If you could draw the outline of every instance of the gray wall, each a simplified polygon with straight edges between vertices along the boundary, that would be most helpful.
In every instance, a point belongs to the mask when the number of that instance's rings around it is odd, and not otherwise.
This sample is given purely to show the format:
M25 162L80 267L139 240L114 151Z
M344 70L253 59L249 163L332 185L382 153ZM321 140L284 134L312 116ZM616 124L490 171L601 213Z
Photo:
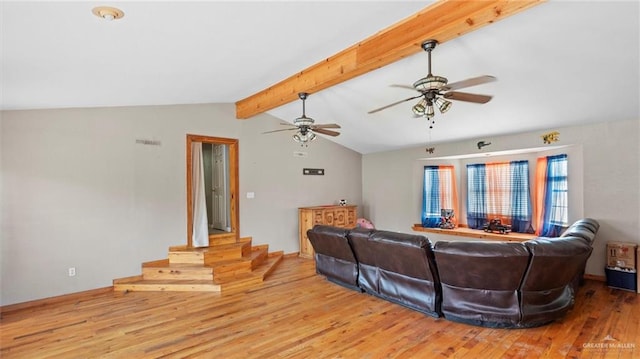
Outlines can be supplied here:
M587 274L604 275L605 257L605 245L607 241L619 241L640 243L640 146L639 142L640 120L609 122L558 129L561 141L553 145L569 145L566 149L548 152L568 152L569 157L570 197L570 222L584 216L597 219L601 224L592 255L587 265ZM363 213L379 228L410 233L412 224L420 222L422 186L422 170L425 158L479 153L475 143L480 140L492 142L492 146L484 148L482 152L544 147L540 135L546 131L477 139L388 152L364 155L362 160L363 194ZM427 233L431 240L455 240L457 237ZM434 154L427 154L424 147L435 147ZM460 201L464 201L464 191L459 190ZM452 163L449 159L429 163ZM469 161L457 160L461 167ZM459 181L458 186L463 186L465 182Z
M168 246L186 244L186 222L185 145L187 133L240 139L240 236L252 236L256 244L269 244L270 250L299 251L297 207L333 203L341 197L354 204L361 204L361 155L320 137L304 150L291 139L289 132L262 135L264 131L280 128L279 120L268 115L261 115L249 120L236 120L234 104L189 105L20 111L0 112L0 205L1 290L0 305L4 305L108 286L113 279L140 274L142 262L166 258ZM302 176L302 167L326 168L326 176ZM135 144L136 139L159 140L160 146ZM67 275L68 267L76 267L77 274L74 278ZM293 151L307 151L307 157L294 157ZM248 191L256 192L254 200L245 198Z

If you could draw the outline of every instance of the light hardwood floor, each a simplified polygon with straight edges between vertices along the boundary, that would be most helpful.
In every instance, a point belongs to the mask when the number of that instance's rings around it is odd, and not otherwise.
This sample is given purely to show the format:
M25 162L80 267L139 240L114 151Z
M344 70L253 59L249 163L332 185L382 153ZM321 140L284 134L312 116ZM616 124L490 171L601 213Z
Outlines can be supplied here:
M588 280L579 292L574 309L561 321L540 328L511 330L481 328L433 318L377 298L340 287L315 274L314 261L288 256L263 284L252 289L229 294L178 292L114 292L106 291L77 296L33 307L6 307L0 322L0 357L7 358L433 358L441 357L463 358L640 358L640 308L638 296L632 292L610 289L601 282Z

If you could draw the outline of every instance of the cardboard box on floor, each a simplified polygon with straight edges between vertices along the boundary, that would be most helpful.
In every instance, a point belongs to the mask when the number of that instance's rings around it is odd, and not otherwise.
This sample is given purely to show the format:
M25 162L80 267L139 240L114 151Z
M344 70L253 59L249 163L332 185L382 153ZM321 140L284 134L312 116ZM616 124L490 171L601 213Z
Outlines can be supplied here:
M636 269L636 258L637 244L633 243L621 242L607 242L607 266L614 268L616 267L630 269Z
M636 268L638 268L638 262L640 262L640 247L637 248L636 259ZM640 276L637 275L637 293L640 293Z

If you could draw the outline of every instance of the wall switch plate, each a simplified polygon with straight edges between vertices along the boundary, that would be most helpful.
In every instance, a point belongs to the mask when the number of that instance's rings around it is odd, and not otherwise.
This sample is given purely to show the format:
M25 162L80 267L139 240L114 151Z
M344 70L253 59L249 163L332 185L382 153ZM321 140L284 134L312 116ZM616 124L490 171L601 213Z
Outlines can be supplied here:
M255 198L255 192L248 192L246 193L246 197L247 199L251 199Z
M303 171L303 175L324 175L324 169L308 168L304 168Z

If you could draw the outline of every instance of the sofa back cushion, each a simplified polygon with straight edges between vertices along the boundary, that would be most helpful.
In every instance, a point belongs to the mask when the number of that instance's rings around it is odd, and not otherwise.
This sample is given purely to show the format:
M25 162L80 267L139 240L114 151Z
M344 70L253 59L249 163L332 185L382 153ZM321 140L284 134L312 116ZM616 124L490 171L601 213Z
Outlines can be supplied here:
M315 251L316 272L320 274L325 275L328 280L352 289L357 289L358 281L358 264L347 238L348 230L346 229L323 225L317 225L307 231L307 235Z
M435 244L435 255L441 281L460 288L475 288L491 290L517 290L520 285L529 260L530 255L524 244L516 242L461 241L440 241Z
M370 293L434 316L439 315L440 289L431 243L425 236L385 231L355 229L349 232L349 238L359 263L360 274L358 282L361 288Z
M471 324L494 327L512 327L517 326L520 320L520 308L518 294L520 286L529 262L530 254L524 244L515 242L456 241L452 242L440 241L435 244L434 252L443 293L442 312L446 318Z
M347 238L348 231L347 229L324 225L317 225L307 232L309 240L313 247L316 254L321 254L330 256L339 259L355 263L356 259Z
M399 273L410 277L434 281L434 276L431 269L435 266L430 265L434 258L431 243L425 236L383 231L376 231L371 234L369 246L376 249L378 254L375 257L376 265L382 269L392 272Z
M592 247L581 238L569 236L558 238L538 238L529 241L525 244L531 253L532 257L523 282L521 295L523 319L523 323L528 326L544 324L564 314L573 305L574 295L574 283L577 276L581 275L586 262L592 251Z
M587 242L588 244L593 245L594 240L599 228L599 223L595 219L589 218L584 218L586 219L581 219L575 222L569 227L564 231L560 237L566 237L573 236L581 238Z
M564 286L571 282L571 281L580 270L590 255L592 250L590 246L578 237L545 238L541 237L525 242L525 244L532 254L532 258L523 283L522 291L543 291Z
M596 219L590 218L584 218L575 222L575 223L583 225L589 228L592 232L597 233L600 227L599 223Z

